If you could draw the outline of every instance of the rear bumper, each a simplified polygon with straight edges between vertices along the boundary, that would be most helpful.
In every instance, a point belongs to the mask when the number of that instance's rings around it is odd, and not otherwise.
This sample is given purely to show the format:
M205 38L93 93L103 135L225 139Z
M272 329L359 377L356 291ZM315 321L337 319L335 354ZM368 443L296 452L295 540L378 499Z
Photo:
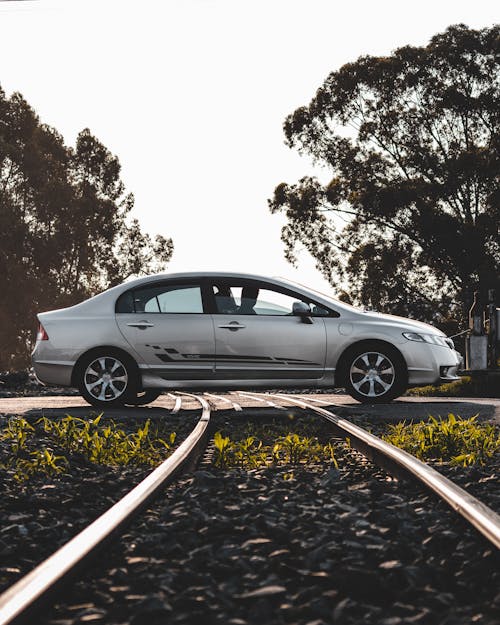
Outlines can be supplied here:
M66 362L60 362L36 361L32 361L35 374L39 381L45 384L61 386L71 386L71 380L73 367L74 363Z
M44 384L62 386L72 386L72 373L75 362L71 360L58 359L54 358L54 349L49 349L44 345L45 341L37 341L34 349L32 353L32 363L36 377Z

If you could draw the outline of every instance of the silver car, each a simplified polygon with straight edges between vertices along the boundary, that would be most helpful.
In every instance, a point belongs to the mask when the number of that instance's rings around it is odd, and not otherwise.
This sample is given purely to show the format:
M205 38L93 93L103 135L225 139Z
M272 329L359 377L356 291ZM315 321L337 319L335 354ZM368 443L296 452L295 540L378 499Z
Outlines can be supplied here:
M77 387L88 402L99 407L144 404L154 400L164 389L173 389L312 388L345 387L350 395L359 401L369 403L389 401L400 395L410 386L456 380L461 358L450 339L430 325L405 318L365 311L283 280L236 273L179 273L149 276L119 285L72 307L38 314L39 329L32 357L36 374L42 383Z

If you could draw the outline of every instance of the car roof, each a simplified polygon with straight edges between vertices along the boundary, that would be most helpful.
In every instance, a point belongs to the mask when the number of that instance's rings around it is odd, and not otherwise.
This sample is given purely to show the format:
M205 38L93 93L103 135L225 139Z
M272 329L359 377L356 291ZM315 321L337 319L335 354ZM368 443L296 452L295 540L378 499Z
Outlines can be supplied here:
M125 282L119 285L125 291L131 288L150 282L169 280L205 278L214 278L244 280L253 280L261 282L265 282L289 289L308 296L315 300L331 301L329 297L316 292L286 279L246 273L236 272L205 271L199 272L184 272L155 274L139 278Z
M324 296L295 283L289 282L287 280L254 274L235 272L204 271L200 272L188 272L162 273L145 276L124 282L65 310L70 311L76 308L80 311L94 314L107 313L114 309L115 303L119 296L130 289L144 285L164 280L171 280L205 278L223 278L260 281L287 289L302 295L307 298L330 307L345 308L342 303L332 297ZM64 311L51 311L61 313Z

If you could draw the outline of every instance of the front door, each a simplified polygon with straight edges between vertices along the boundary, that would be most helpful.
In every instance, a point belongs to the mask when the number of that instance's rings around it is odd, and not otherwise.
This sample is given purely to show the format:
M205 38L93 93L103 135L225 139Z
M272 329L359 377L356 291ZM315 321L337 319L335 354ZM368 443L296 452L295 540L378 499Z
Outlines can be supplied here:
M324 376L326 348L326 333L323 318L310 316L306 323L292 312L294 302L301 301L301 296L282 292L264 283L241 283L237 281L221 280L212 285L215 312L213 313L216 348L216 379L221 380L315 380Z
M129 291L121 296L117 304L116 320L123 335L142 361L141 369L150 375L167 380L194 380L213 379L215 362L215 340L213 324L211 315L204 312L201 288L199 284L182 284L164 281Z

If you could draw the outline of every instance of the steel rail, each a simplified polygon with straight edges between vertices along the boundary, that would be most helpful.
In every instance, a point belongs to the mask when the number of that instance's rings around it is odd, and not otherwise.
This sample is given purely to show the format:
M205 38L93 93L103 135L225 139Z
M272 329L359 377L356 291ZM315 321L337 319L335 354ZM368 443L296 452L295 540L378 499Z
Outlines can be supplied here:
M237 411L242 411L242 407L238 404L224 397L219 396L209 393L205 392L204 395L215 400L219 400L223 403L231 405L234 410Z
M199 450L207 433L210 416L210 407L203 397L193 396L202 404L202 414L197 424L191 433L168 458L120 500L78 534L26 575L0 595L0 625L20 623L64 581L66 581L78 566L99 548L102 543L137 514Z
M324 405L332 405L332 403L331 401L327 401L315 398L307 398L301 395L297 395L298 398L301 399L311 401Z
M323 408L295 398L291 396L274 394L263 394L270 397L278 398L303 408L311 410L321 415L334 425L336 431L343 438L349 438L352 446L375 463L394 475L415 478L445 501L452 509L463 517L500 550L500 517L497 513L433 468L410 454L386 442L363 429Z
M175 414L178 413L181 407L182 402L182 398L171 393L168 393L167 396L175 400L175 402L174 406L171 411L171 414Z
M253 393L249 391L248 393L246 392L235 391L233 393L247 398L254 399L254 400L280 410L283 410L284 408L275 403L265 399L260 398ZM274 396L270 394L261 393L262 394L269 397Z

